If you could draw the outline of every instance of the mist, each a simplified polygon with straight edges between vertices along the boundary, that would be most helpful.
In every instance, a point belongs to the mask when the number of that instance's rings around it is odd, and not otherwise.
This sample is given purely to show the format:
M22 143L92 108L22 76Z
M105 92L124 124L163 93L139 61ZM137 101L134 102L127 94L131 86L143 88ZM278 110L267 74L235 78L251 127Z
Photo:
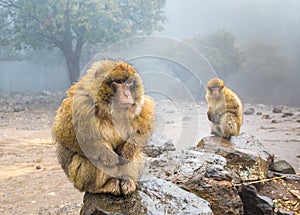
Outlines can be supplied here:
M166 12L168 19L165 30L162 33L162 35L183 39L192 37L196 35L208 35L219 30L223 29L233 34L236 40L237 46L243 50L250 44L256 42L269 44L277 48L287 64L286 68L283 72L283 77L279 80L273 81L271 77L261 81L259 88L256 80L251 78L250 75L242 72L229 77L224 81L232 88L243 98L244 102L274 104L300 105L300 98L299 94L300 90L299 82L300 78L300 2L296 0L284 1L286 0L245 0L241 1L229 0L224 1L212 0L196 0L182 1L169 0L166 6Z
M300 87L298 83L300 79L300 1L296 0L245 0L241 1L231 0L187 0L168 0L165 7L165 11L167 19L164 26L164 30L155 34L181 41L200 35L208 35L220 30L225 30L234 35L236 41L236 45L242 50L246 49L251 43L258 42L268 44L277 48L285 63L287 65L282 73L280 80L273 79L271 74L257 81L257 77L253 77L250 70L246 72L242 70L238 73L226 77L226 81L227 85L239 94L242 98L244 102L274 104L300 105ZM39 62L23 61L21 62L0 62L0 92L33 92L43 90L64 90L68 88L70 84L68 78L66 66L60 63L49 63ZM162 68L174 76L178 75L180 69L178 65L173 65L165 61L159 61L157 68L152 68L152 60L140 63L144 61L134 62L141 70L145 69L159 70ZM176 79L173 84L164 84L169 78L160 79L164 81L159 82L160 78L156 79L152 76L148 80L145 75L145 85L154 88L153 84L166 86L171 89L171 96L180 95L180 98L184 97L185 92L178 88L177 90L178 83ZM189 92L193 93L195 98L199 98L203 99L203 87L207 81L207 77L200 78L191 85L187 86ZM197 94L198 88L193 86L198 83L204 85L201 87L201 92ZM179 50L168 50L169 56ZM189 83L182 77L178 77L184 84ZM81 64L82 69L88 63L88 59ZM160 44L160 49L168 49L162 44ZM198 64L198 60L191 59L194 64ZM181 59L190 57L187 53L183 58ZM195 74L197 69L190 71ZM111 58L114 56L103 56L107 58ZM217 77L219 71L214 71ZM183 67L182 71L187 70ZM195 68L198 66L190 66ZM154 44L151 46L158 46ZM247 61L248 64L252 62ZM189 72L182 72L186 74Z

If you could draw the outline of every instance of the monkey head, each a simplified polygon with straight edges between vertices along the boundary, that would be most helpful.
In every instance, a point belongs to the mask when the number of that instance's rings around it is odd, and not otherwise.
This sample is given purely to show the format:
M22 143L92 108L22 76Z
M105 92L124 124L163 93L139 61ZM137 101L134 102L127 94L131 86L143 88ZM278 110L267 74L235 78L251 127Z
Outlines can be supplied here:
M100 70L96 73L96 79L98 76L100 85L98 93L99 102L108 106L112 107L117 110L126 110L133 111L134 115L138 114L143 104L143 100L144 90L142 81L139 75L134 67L127 63L121 61L119 62L114 62L112 66L111 60L109 68L102 66L104 72Z
M222 95L222 91L224 87L225 86L223 81L217 78L214 78L209 81L208 80L207 87L207 92L212 98L217 99Z

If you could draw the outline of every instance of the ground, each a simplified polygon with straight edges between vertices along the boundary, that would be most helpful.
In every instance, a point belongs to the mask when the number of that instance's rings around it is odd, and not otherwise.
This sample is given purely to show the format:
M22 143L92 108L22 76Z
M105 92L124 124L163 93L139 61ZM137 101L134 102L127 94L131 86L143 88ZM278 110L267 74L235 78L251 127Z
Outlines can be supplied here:
M21 108L9 109L0 112L0 214L78 214L82 204L83 194L74 188L65 175L58 163L56 158L55 147L51 139L51 128L56 111L63 95L58 96L45 95L36 99L28 99ZM245 108L252 107L256 110L253 115L245 115L242 131L256 136L265 146L267 150L275 155L275 159L284 159L291 163L296 172L300 172L300 108L284 107L283 112L293 113L284 117L284 113L272 114L272 106L247 104ZM200 102L194 105L187 102L180 102L176 104L166 101L162 101L157 104L157 131L172 139L178 149L193 146L203 137L209 135L209 123L206 117L206 105ZM15 102L3 102L7 97L0 97L0 104L8 105Z

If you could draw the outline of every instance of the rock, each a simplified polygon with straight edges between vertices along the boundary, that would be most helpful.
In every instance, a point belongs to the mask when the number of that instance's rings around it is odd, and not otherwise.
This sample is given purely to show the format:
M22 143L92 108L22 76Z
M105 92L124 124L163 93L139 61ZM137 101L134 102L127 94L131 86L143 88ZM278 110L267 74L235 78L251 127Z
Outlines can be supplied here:
M255 111L255 109L253 108L249 108L243 112L245 113L243 114L248 115L253 115Z
M165 137L156 133L154 133L148 142L144 149L145 154L150 157L156 157L163 153L163 152L170 151L174 151L176 150L174 145L172 142L172 140Z
M211 205L214 214L242 214L243 208L241 200L237 192L236 188L233 187L233 182L238 181L239 177L226 168L226 159L223 157L215 154L199 152L192 150L182 150L180 151L168 151L155 158L146 158L145 170L145 174L150 174L155 176L172 182L185 190L187 190L208 201Z
M181 120L183 121L187 121L191 120L191 117L187 116L186 116Z
M279 208L277 214L278 215L295 215L293 211L287 211L281 208Z
M14 107L14 112L18 112L25 111L25 107L23 105L19 104L15 104Z
M271 121L271 123L279 123L279 121L274 119L274 120Z
M295 170L287 161L283 160L278 160L280 161L276 161L271 164L269 168L272 171L281 173L286 174L296 174Z
M108 194L94 194L86 193L84 197L84 204L80 213L82 215L92 215L101 214L118 215L122 214L131 215L142 215L147 214L151 215L162 214L172 214L211 215L213 214L208 202L198 197L194 194L190 193L167 181L149 176L143 176L141 180L138 190L130 196L115 196Z
M239 136L232 136L230 140L224 138L213 136L205 137L199 142L197 146L201 151L206 152L215 153L220 155L226 158L227 162L227 166L233 171L239 175L243 181L247 181L256 180L267 178L268 170L270 164L272 160L272 156L268 153L259 140L253 136L242 132Z
M262 115L262 119L270 119L270 115L266 114L264 115Z
M166 124L174 124L175 123L172 119L171 121L167 121Z
M289 117L295 115L293 113L287 112L288 113L283 113L282 117L285 118L285 117Z
M239 191L239 194L243 202L244 206L244 214L247 215L273 215L273 204L272 199L271 199L267 197L258 195L257 192L256 188L252 185L243 185L241 191Z
M256 115L263 115L263 113L261 112L257 112Z
M282 113L283 107L283 105L278 105L274 107L272 111L274 113Z

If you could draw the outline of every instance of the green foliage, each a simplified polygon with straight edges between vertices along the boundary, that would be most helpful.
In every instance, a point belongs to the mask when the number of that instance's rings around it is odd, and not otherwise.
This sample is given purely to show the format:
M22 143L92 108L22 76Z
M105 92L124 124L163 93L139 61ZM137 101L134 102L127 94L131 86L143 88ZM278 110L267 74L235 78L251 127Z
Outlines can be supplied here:
M208 60L210 62L217 73L221 78L225 78L232 73L239 72L241 67L244 60L244 56L242 51L235 45L235 39L233 35L228 32L222 30L206 36L197 36L186 41L189 43L203 54Z
M81 37L85 42L96 43L110 43L133 35L139 33L148 33L161 28L160 24L165 18L161 10L164 5L165 1L151 0L152 1L132 0L109 0L107 1L93 0L11 0L0 0L0 4L5 12L6 17L12 21L11 30L15 33L10 40L17 41L19 45L28 45L34 48L46 46L51 48L63 46L62 41L69 40L75 43Z
M165 4L165 0L105 0L107 1L99 0L0 0L0 13L2 20L0 18L0 25L6 24L5 33L0 35L1 41L7 41L18 49L28 48L28 47L36 49L47 48L51 49L55 47L59 48L63 53L66 58L69 71L75 69L78 74L80 55L85 44L109 44L128 37L139 34L147 34L157 30L161 30L162 23L165 19L162 9ZM76 79L77 73L71 80Z

